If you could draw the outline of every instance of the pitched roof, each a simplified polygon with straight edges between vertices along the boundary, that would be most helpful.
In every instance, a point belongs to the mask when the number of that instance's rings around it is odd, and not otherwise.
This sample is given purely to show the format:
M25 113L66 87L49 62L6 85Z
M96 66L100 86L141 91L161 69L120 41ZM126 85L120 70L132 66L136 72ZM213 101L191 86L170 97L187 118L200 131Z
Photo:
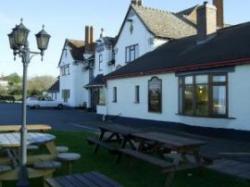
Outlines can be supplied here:
M134 76L138 76L150 74L172 72L177 72L204 69L215 67L222 67L235 65L237 64L250 63L250 22L238 25L219 30L211 39L201 44L197 44L197 36L192 36L177 40L170 41L170 42L163 45L152 52L148 53L116 71L111 73L106 76L107 79Z
M59 91L60 87L59 89L60 85L60 81L58 79L48 90L48 92L59 92Z
M94 87L103 86L105 83L103 74L99 74L91 81L89 81L91 82L84 87L86 88Z
M175 39L184 37L197 34L196 33L196 29L193 25L186 21L182 19L173 13L170 12L157 9L150 8L142 6L138 6L132 5L132 8L142 21L151 33L158 37Z
M187 15L185 16L189 15L195 11L196 11L199 6L200 5L196 5L187 9L185 9L176 13L177 15L181 15L182 16Z
M128 16L131 10L133 10L138 17L142 22L146 28L150 33L156 37L170 39L175 39L184 37L192 35L196 35L197 31L194 25L194 24L180 16L177 15L173 13L157 9L145 7L145 6L130 5L124 20L115 41L115 43L117 42L124 26L126 22Z
M71 50L70 51L72 56L74 60L79 61L83 61L84 59L83 54L85 50L85 46L84 41L80 40L77 40L67 39L66 42L69 47L71 47Z

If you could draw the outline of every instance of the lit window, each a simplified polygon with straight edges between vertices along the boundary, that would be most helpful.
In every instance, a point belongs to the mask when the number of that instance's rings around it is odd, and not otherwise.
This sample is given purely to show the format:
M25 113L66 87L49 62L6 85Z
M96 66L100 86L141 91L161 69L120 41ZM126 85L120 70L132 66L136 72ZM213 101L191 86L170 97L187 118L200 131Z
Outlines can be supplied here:
M207 116L227 116L227 76L223 74L221 75L198 75L179 77L179 112L184 115Z

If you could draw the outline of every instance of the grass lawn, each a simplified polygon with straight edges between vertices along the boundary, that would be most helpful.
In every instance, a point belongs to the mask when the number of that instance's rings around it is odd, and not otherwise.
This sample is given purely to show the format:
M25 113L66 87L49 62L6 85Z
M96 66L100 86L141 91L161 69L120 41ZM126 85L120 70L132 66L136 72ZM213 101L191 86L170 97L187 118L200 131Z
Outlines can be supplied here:
M164 185L165 176L161 173L160 169L149 164L136 160L131 159L123 157L120 163L118 164L115 163L115 157L105 150L101 148L98 154L93 154L93 146L88 145L86 138L89 134L82 132L52 132L56 135L57 139L56 141L57 145L64 145L69 146L71 152L77 152L81 154L82 158L73 165L73 169L74 173L79 173L93 171L99 171L117 181L126 187L163 187ZM174 181L173 187L250 187L250 182L243 181L229 176L222 175L212 171L204 169L201 175L198 170L193 170L181 172L178 172ZM40 179L39 183L37 180L32 182L32 186L39 187L42 181ZM13 186L13 183L10 183L5 186ZM61 172L56 174L58 175L64 174Z

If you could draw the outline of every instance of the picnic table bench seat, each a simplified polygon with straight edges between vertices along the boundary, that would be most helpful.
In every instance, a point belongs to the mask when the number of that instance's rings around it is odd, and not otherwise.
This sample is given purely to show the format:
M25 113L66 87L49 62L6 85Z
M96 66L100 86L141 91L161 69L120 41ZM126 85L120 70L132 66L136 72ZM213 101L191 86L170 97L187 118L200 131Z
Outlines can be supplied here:
M89 144L93 144L98 145L107 149L111 152L115 152L118 150L113 146L109 144L111 143L108 143L101 141L96 138L90 137L88 137L87 140Z
M60 177L54 178L50 178L46 180L47 185L50 187L77 187L75 186L84 187L122 187L122 186L113 180L102 174L97 172L88 172L90 173L78 174L71 175Z
M217 161L216 159L212 165L207 167L208 168L210 169L218 172L221 173L233 176L236 176L240 178L245 179L250 181L250 164L234 160L222 159L218 159Z
M134 158L142 160L157 166L163 169L170 168L175 168L175 164L171 163L161 159L154 156L149 155L141 152L135 151L137 150L125 149L119 149L120 153L130 156Z

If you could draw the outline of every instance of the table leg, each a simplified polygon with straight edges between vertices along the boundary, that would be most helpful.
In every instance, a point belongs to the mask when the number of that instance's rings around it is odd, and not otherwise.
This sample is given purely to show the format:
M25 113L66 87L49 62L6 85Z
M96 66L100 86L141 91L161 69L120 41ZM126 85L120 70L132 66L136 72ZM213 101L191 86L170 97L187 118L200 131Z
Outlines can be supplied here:
M99 139L100 143L102 141L104 136L105 132L104 130L101 130L101 133ZM100 145L96 144L96 146L94 152L95 153L97 153Z
M121 149L124 149L125 148L128 141L128 137L124 137L122 142ZM118 153L117 160L116 158L116 163L119 163L120 160L122 155L121 153Z
M49 142L45 144L46 146L46 147L51 155L57 155L57 153L56 146L54 141L50 142Z
M171 173L167 174L167 178L166 178L164 187L171 187L175 176L175 172L169 172Z

